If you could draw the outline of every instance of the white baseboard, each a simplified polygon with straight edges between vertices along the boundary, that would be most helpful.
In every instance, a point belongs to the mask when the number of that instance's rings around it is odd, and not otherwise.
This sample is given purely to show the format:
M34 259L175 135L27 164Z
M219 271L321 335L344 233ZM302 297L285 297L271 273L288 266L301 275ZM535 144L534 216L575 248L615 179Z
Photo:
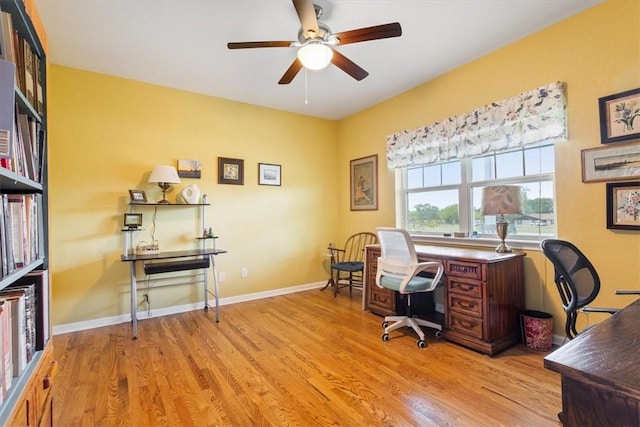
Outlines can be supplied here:
M326 284L326 281L284 288L218 299L220 306L266 298L320 288ZM129 322L131 321L131 314L124 314L122 315L114 316L73 323L58 325L53 327L53 335L63 334ZM156 309L151 309L151 315L146 311L138 311L138 319L141 320L186 312L204 308L201 300L200 302ZM210 299L209 304L211 308L215 307L215 300Z

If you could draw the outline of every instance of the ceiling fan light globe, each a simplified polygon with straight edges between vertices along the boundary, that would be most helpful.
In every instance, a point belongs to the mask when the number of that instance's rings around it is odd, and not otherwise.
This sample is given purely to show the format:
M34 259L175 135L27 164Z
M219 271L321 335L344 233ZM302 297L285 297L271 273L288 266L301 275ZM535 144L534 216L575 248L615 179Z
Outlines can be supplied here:
M325 68L330 63L333 56L333 50L329 47L321 43L310 43L303 46L298 50L297 55L298 58L305 68L313 70L319 70Z

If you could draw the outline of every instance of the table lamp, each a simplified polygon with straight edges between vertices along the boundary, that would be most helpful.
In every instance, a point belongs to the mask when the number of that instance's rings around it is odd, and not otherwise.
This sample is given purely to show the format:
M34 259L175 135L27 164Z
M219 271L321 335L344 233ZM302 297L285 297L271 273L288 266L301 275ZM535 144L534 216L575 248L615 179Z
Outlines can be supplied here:
M508 228L509 224L503 215L523 214L523 209L521 195L521 188L518 186L510 186L505 185L501 186L492 186L483 188L482 196L481 211L482 215L501 215L496 223L496 230L501 242L495 250L499 253L508 253L512 251L510 247L505 242L508 232Z
M155 166L147 182L153 183L157 183L160 188L161 188L163 197L164 198L156 203L160 204L171 204L166 198L166 192L171 188L171 184L181 182L176 170L174 166L157 165L159 166Z

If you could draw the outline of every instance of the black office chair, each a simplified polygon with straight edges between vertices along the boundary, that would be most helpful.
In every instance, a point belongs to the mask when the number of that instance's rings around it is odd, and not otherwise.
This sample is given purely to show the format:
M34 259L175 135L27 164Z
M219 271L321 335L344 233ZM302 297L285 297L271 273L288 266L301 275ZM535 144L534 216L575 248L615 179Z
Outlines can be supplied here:
M600 289L600 279L594 267L584 254L573 244L566 241L554 239L547 239L541 242L541 250L554 266L555 270L554 280L559 291L566 317L565 330L567 338L571 340L580 333L576 330L576 322L579 312L601 312L613 314L618 309L587 307L597 296Z

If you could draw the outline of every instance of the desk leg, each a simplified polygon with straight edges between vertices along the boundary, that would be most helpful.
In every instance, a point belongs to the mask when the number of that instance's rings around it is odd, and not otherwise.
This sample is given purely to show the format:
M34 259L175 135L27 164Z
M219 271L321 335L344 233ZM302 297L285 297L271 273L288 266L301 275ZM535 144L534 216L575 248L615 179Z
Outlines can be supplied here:
M210 255L212 270L213 271L215 300L216 322L219 322L219 287L217 269L215 263L215 255Z
M132 261L130 264L130 283L131 305L132 331L132 338L137 340L137 291L136 268L136 262Z

